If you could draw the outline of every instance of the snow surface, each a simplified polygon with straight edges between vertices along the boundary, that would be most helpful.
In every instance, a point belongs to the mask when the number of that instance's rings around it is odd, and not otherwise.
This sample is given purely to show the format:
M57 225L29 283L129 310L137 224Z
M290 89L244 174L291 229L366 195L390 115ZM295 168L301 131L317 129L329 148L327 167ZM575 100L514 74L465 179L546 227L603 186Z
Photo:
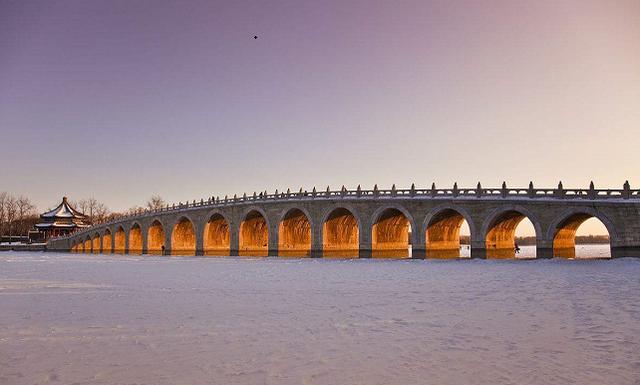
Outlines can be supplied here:
M640 382L640 259L588 260L495 261L279 259L116 256L13 252L0 252L0 384L308 384L636 384Z

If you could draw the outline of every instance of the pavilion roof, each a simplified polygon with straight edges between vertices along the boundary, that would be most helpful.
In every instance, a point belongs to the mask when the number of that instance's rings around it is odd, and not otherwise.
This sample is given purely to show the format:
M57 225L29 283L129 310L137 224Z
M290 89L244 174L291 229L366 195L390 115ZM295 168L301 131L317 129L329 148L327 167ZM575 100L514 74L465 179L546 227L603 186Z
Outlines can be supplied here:
M73 208L68 204L67 197L63 197L62 202L54 209L44 213L40 216L42 219L69 218L86 219L86 216Z

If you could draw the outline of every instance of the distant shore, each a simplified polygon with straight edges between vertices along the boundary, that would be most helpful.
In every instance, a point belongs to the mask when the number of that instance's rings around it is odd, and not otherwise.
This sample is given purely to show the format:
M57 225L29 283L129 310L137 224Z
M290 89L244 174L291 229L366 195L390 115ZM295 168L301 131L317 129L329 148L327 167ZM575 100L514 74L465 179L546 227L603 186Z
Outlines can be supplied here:
M0 251L45 251L47 245L43 243L23 244L19 244L13 243L11 244L0 244Z
M587 235L585 236L576 236L575 243L580 245L591 244L607 244L610 243L609 236L605 235ZM525 237L515 237L515 242L519 245L536 245L536 236L527 236ZM470 236L460 236L460 244L470 244Z

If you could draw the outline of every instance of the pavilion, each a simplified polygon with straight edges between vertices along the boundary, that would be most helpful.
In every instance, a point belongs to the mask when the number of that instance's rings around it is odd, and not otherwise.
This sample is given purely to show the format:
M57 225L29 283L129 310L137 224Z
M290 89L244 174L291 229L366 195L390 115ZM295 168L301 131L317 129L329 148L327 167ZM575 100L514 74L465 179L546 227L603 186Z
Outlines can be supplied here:
M35 225L38 231L43 234L45 240L54 237L69 234L77 229L89 227L90 224L87 216L71 207L68 202L67 197L63 197L62 202L54 209L40 215L41 222Z

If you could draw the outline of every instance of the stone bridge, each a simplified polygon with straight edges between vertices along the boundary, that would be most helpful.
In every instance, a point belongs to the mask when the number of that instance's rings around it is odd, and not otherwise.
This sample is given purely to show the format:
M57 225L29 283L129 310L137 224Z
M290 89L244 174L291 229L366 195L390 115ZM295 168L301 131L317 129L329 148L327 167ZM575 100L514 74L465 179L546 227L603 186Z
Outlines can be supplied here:
M65 237L49 240L47 250L100 253L187 255L310 256L378 257L458 257L460 248L460 228L465 219L469 226L472 258L514 257L515 229L521 220L528 217L536 231L536 254L538 258L575 256L575 234L580 224L592 217L598 218L609 232L612 257L631 256L640 258L640 190L632 190L627 181L621 189L595 189L592 182L588 189L565 189L560 182L556 188L535 188L531 182L527 188L510 188L504 184L499 188L460 188L437 189L434 184L430 189L396 189L395 185L389 190L371 189L342 190L284 192L266 193L220 198L211 198L144 211L93 226Z

